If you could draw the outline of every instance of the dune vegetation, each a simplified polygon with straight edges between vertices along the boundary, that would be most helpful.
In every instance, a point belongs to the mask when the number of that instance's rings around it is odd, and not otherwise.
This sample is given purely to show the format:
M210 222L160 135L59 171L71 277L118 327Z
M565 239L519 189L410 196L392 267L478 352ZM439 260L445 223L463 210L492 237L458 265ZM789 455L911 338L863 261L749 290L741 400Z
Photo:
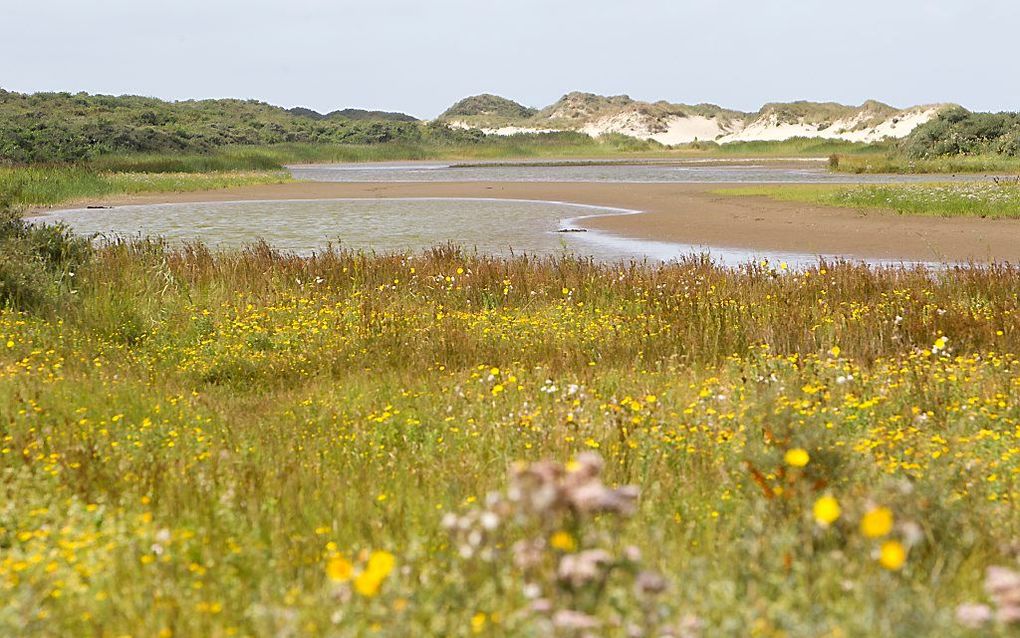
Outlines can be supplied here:
M858 173L998 173L1013 174L1020 173L1020 113L973 113L961 108L953 108L942 112L934 119L918 127L886 153L865 157L835 157L831 163L833 168L840 171Z
M572 257L496 260L442 247L421 254L379 256L329 250L307 259L279 254L265 244L227 253L148 242L94 246L55 227L31 227L8 213L0 225L0 464L8 496L0 513L0 633L7 635L143 636L418 635L796 636L855 635L1007 636L1015 609L1020 455L1020 272L1009 266L910 269L827 263L796 272L774 263L725 270L696 257L675 264L600 264Z

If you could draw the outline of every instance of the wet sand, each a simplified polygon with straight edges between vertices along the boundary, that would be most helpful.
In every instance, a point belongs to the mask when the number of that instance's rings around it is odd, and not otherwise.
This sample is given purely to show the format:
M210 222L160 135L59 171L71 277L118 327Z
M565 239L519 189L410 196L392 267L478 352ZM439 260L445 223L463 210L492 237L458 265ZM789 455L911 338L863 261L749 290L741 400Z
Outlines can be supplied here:
M187 202L352 198L489 198L555 201L634 210L641 214L606 215L579 220L580 227L627 237L707 246L907 261L1020 261L1020 221L970 218L914 217L876 211L823 207L793 202L780 202L761 197L729 197L713 193L727 184L521 183L363 183L293 182L284 184L246 187L209 191L115 197L86 203L116 205Z

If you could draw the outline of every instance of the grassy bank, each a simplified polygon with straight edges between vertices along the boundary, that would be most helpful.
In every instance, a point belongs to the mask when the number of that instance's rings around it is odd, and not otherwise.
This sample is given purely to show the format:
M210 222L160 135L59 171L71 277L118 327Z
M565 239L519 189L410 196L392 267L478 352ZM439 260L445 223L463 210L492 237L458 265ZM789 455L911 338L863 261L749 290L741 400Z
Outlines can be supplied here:
M968 183L868 185L772 185L722 189L717 193L732 196L764 196L783 201L794 201L820 205L892 211L899 214L954 217L1020 218L1020 181L1006 181L996 183L990 180L986 182Z
M859 156L876 157L893 152L896 144L892 142L861 143L830 139L805 138L792 138L787 140L777 141L760 141L734 142L725 144L697 143L686 146L690 151L702 151L709 155L747 157L788 157L792 158L805 157L826 158L834 154L844 155L854 157Z
M289 174L283 170L195 172L106 172L84 167L0 167L0 207L4 204L16 207L44 206L115 195L161 192L177 192L210 190L247 185L281 183L290 180Z
M252 184L276 183L288 179L283 165L305 163L406 161L417 160L457 161L576 158L625 159L711 157L725 157L727 152L704 148L670 150L659 145L621 136L609 136L596 140L580 134L493 136L471 143L435 142L399 142L359 145L293 143L256 146L227 146L208 153L105 154L79 165L0 166L0 201L19 206L44 206L103 196L146 192L204 190ZM747 149L749 153L777 157L804 151L799 141Z
M838 162L831 165L834 171L861 174L867 173L878 174L928 174L981 173L989 174L1012 175L1020 173L1020 157L1011 157L991 154L972 156L951 156L926 159L913 159L905 155L896 153L886 154L875 154L856 157L839 153Z
M330 252L308 260L283 256L262 245L237 254L123 244L101 249L60 283L65 295L23 311L0 309L0 472L11 495L0 514L0 632L11 635L277 636L282 635L578 635L571 627L595 626L599 635L634 635L627 625L645 627L648 635L861 635L966 636L952 613L959 603L984 600L982 577L988 565L1012 565L1018 529L1020 393L1020 273L1013 269L885 270L831 263L796 275L759 266L729 272L703 263L603 266L576 260L481 259L442 248L420 256L370 256ZM606 492L590 482L598 473L586 451L602 456L607 485L635 485L641 492L631 517L629 493ZM541 459L573 464L521 469L507 501L486 496L506 487L511 463ZM26 248L67 274L46 241ZM551 480L567 501L544 499Z

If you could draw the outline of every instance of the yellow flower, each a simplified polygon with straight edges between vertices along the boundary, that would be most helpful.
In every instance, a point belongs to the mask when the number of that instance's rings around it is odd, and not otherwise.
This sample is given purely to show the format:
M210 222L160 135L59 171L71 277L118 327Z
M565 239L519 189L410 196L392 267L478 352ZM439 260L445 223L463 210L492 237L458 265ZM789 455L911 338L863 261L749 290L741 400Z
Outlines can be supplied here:
M841 508L837 500L830 495L825 495L816 500L813 507L813 514L817 524L827 527L838 519L841 514Z
M392 570L395 565L395 557L391 553L383 551L375 551L370 556L364 571L355 579L354 585L357 592L363 596L370 597L376 596L382 583Z
M893 571L901 569L906 561L907 553L905 548L899 541L891 540L885 542L881 545L879 559L880 564L885 568Z
M830 353L833 357L838 358L840 355L841 351L840 347L837 345L832 347L830 351Z
M326 565L326 573L329 579L335 582L346 582L351 579L353 572L353 567L350 562L340 555L336 555L329 559Z
M576 540L574 538L571 534L565 531L558 531L551 536L550 541L550 546L558 550L565 552L572 552L576 550L577 546Z
M880 507L872 509L865 514L860 523L861 533L870 538L880 538L886 536L892 531L894 518L892 511L885 507Z
M474 615L471 620L471 628L473 633L478 634L482 632L485 627L487 618L485 613L479 612Z
M808 452L801 448L795 448L789 450L785 453L784 460L786 464L795 467L804 467L810 462L810 456Z

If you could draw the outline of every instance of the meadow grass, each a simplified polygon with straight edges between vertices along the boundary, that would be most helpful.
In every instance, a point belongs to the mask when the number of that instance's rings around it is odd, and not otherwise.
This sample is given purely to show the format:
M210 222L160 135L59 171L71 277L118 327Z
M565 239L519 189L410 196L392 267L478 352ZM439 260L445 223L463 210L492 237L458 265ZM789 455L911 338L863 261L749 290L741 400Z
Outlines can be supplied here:
M978 173L1008 175L1020 174L1020 158L992 154L971 156L954 156L925 159L912 159L901 153L891 153L866 155L855 157L839 153L838 163L831 166L835 171L862 174L867 173L890 174L928 174Z
M763 196L782 201L794 201L820 205L864 209L879 209L908 215L951 217L1020 218L1020 181L984 182L925 184L844 185L770 185L720 189L716 193L731 196Z
M173 249L152 242L101 246L68 284L64 302L28 312L0 311L0 467L9 496L0 513L0 632L10 635L269 636L292 635L583 635L582 624L598 635L973 636L953 620L956 604L984 600L982 580L989 565L1015 565L1020 467L1020 270L1006 266L925 270L832 263L794 273L761 264L728 271L699 258L670 265L627 263L604 265L573 257L503 260L441 247L418 255L369 255L329 250L308 259L282 255L265 245L219 254L196 245ZM540 490L549 480L578 483L592 461L585 451L602 455L606 484L641 488L634 516L587 515ZM518 468L513 490L494 500L516 460L568 463ZM637 562L647 571L631 580L624 575ZM986 627L982 635L1009 635L1006 627Z
M16 207L43 206L112 195L158 192L178 192L208 190L255 184L281 183L290 180L289 173L281 170L197 172L101 172L88 167L58 166L0 167L0 209L6 205Z

